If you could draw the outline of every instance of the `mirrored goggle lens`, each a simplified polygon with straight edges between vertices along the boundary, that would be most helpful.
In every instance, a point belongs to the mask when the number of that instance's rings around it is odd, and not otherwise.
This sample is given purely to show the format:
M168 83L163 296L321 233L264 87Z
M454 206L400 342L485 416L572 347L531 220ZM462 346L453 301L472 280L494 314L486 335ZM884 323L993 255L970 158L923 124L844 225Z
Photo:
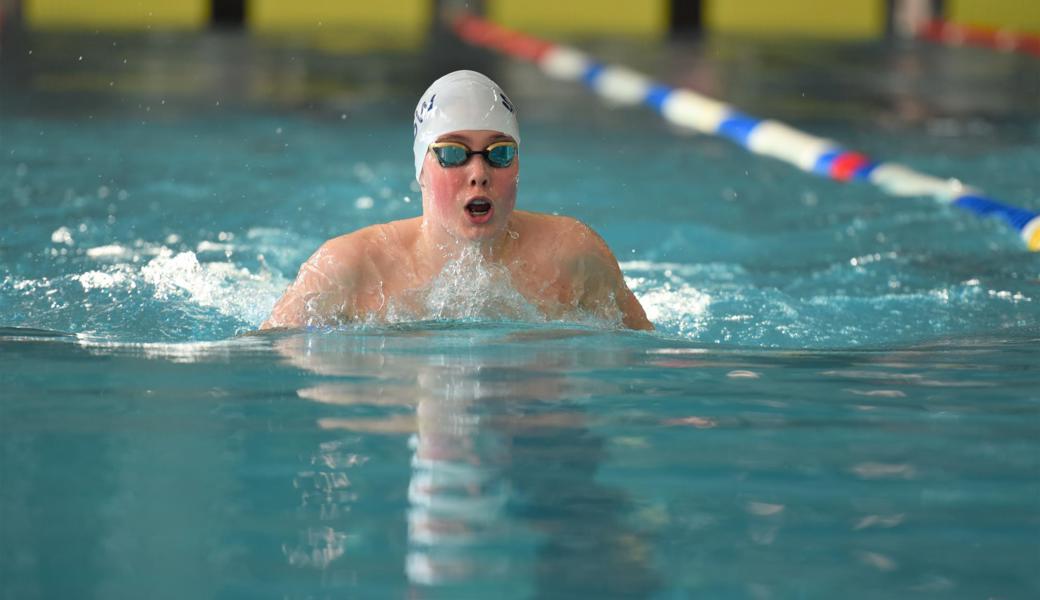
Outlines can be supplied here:
M468 155L466 148L454 145L444 145L446 146L435 147L434 151L441 165L445 167L458 166L466 162Z
M501 168L508 167L513 161L516 155L517 147L513 144L492 145L487 150L487 158L489 163L493 166Z

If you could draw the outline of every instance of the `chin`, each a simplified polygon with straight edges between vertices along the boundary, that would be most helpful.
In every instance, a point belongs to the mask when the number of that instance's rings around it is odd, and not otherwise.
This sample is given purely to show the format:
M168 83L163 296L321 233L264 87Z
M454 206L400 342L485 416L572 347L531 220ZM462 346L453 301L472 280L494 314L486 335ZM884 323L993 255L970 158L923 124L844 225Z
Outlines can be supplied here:
M456 237L461 241L466 241L476 243L484 242L493 240L504 234L506 228L500 223L493 222L489 223L476 225L467 223L458 228L455 232Z
M493 240L499 236L502 232L497 228L474 228L468 227L456 232L456 237L461 241L475 243L479 243Z

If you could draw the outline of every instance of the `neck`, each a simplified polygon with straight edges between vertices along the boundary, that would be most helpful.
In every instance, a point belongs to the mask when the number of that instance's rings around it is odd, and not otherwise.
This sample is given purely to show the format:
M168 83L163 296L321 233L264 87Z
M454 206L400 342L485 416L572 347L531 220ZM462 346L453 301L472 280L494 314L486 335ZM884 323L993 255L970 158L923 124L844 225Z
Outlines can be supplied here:
M477 249L486 261L494 263L503 262L513 239L510 233L512 229L509 225L492 237L478 240L471 240L459 238L437 225L422 219L420 229L420 238L424 256L428 258L430 264L435 270L439 270L448 262L457 258L465 251L472 248Z

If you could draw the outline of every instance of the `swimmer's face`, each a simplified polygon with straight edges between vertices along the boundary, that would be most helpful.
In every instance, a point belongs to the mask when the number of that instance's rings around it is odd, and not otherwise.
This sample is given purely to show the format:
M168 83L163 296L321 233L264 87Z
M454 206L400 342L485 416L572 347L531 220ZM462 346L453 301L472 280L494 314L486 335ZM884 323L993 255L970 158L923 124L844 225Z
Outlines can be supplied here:
M462 166L442 167L433 151L428 151L425 156L420 180L423 196L423 215L424 223L441 227L456 239L479 242L492 240L506 231L506 226L515 206L519 164L518 155L507 168L492 167L482 155L472 155ZM471 150L480 151L497 142L512 141L511 137L496 131L480 130L465 130L446 134L437 138L436 142L458 142Z

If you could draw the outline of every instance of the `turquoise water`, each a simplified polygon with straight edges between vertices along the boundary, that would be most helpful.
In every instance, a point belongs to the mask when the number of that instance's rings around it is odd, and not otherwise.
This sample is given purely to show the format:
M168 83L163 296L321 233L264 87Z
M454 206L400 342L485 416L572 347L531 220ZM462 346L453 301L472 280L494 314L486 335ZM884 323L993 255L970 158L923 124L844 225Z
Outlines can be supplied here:
M1040 588L1040 394L1040 263L1005 226L922 199L889 199L874 189L816 179L712 138L683 136L646 111L605 107L578 87L548 81L532 68L453 48L438 57L395 52L346 57L235 35L139 37L19 34L5 38L0 61L0 578L5 596L347 597L851 597L1033 597ZM649 335L574 323L504 323L481 318L250 336L308 255L326 238L369 224L419 214L419 196L410 176L410 115L417 95L437 74L463 65L486 70L519 104L523 134L520 207L580 217L605 236L658 331ZM694 85L760 116L773 116L877 156L973 184L1008 202L1040 210L1040 65L1023 57L929 47L765 44L720 40L706 45L586 46L672 83Z

